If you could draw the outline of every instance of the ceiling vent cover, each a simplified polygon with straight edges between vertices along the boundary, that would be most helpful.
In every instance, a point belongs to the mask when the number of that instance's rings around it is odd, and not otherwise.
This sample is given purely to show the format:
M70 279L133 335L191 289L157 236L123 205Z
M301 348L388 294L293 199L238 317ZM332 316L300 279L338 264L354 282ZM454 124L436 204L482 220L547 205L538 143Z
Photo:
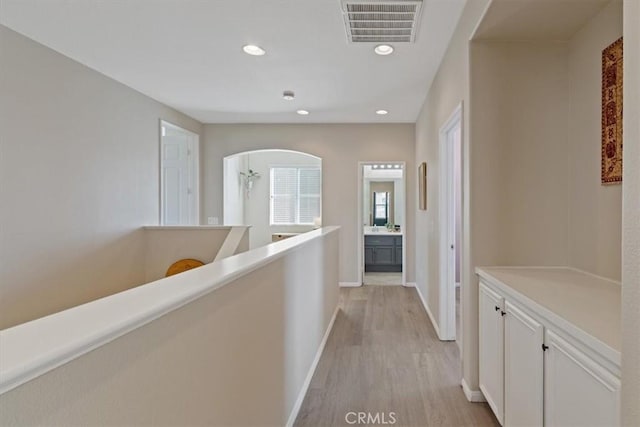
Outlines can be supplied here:
M348 40L353 43L364 42L387 43L414 42L416 38L417 28L420 18L422 0L342 0L342 7Z

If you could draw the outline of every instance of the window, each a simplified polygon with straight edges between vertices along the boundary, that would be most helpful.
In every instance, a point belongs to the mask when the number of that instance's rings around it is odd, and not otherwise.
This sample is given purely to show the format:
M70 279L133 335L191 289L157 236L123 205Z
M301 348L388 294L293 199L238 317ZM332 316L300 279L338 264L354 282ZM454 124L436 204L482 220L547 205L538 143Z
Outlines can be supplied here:
M314 219L321 216L321 172L319 168L271 167L270 172L270 225L310 225L314 223Z
M380 225L385 226L388 222L388 206L389 192L374 192L374 225Z

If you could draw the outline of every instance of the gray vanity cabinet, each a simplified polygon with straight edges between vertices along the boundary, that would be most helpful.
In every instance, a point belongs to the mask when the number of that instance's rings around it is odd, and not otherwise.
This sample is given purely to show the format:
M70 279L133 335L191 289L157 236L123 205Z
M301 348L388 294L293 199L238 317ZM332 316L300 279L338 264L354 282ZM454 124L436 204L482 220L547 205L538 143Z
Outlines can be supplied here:
M370 246L365 246L365 265L369 265L374 263L374 248Z
M365 272L402 272L402 236L384 235L377 236L369 235L365 235Z

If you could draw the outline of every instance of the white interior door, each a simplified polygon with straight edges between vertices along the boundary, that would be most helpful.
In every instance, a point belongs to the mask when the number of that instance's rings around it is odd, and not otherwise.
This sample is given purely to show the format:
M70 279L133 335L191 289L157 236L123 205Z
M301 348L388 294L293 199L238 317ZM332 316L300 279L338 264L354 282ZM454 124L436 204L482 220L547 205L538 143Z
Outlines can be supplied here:
M461 205L456 204L456 199L461 196L456 189L456 172L461 172L461 168L456 168L456 161L460 161L460 157L455 152L460 149L461 136L462 114L461 104L460 104L440 130L439 173L440 188L439 203L439 215L440 261L439 265L440 287L440 310L439 327L441 340L459 340L460 337L456 337L456 254L461 252L458 246L456 228L456 211Z
M199 224L198 215L198 206L197 135L162 120L161 125L161 225L195 225Z

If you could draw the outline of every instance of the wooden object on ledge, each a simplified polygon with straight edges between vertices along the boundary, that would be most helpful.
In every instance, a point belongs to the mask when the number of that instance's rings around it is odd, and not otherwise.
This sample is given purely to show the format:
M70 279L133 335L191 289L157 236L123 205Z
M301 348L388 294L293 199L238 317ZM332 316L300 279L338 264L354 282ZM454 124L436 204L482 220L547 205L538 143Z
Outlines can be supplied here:
M170 266L167 271L165 277L167 277L184 272L185 271L205 265L203 262L195 259L181 259Z

